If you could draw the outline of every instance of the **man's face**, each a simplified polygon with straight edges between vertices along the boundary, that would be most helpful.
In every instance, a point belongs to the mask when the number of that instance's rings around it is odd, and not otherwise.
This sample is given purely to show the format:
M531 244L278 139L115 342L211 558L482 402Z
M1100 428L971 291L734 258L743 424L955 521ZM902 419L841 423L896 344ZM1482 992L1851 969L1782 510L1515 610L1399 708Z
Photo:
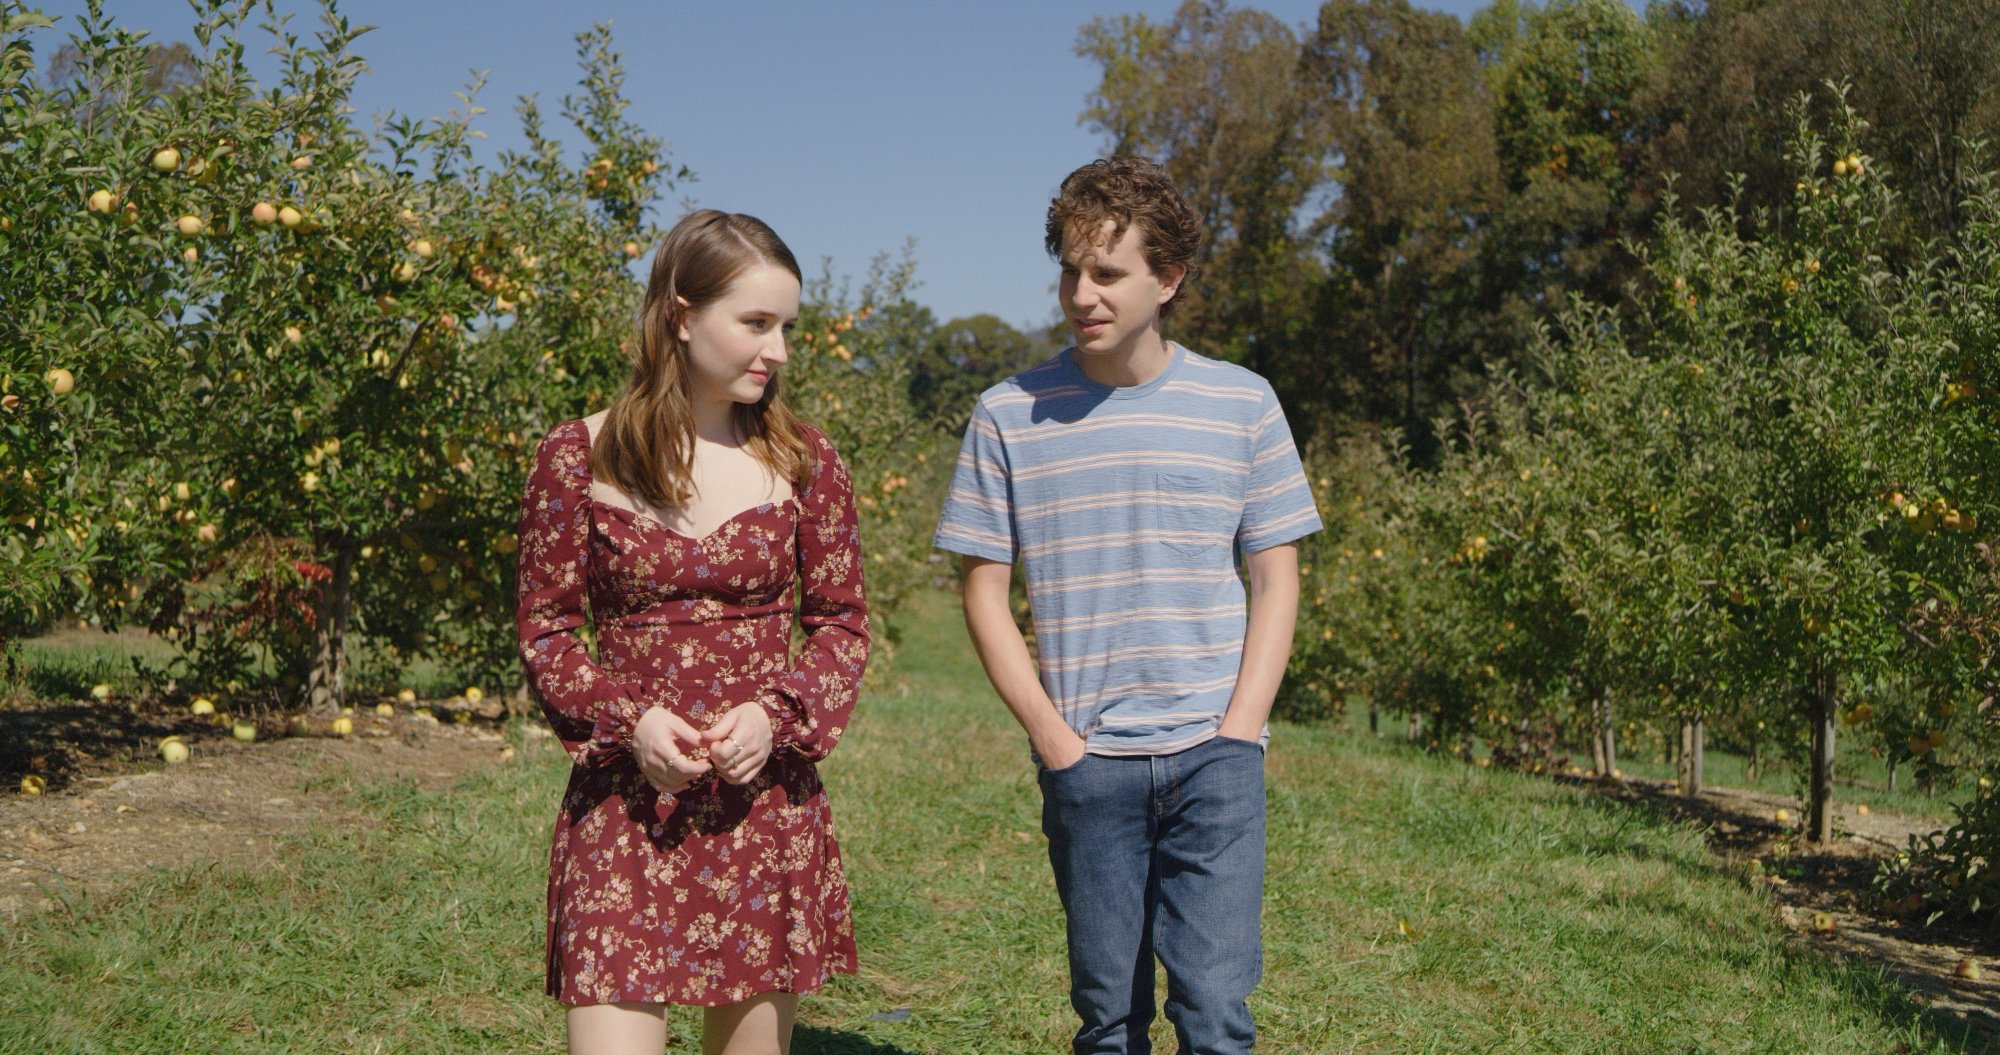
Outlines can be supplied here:
M1173 297L1181 277L1174 268L1165 276L1155 273L1144 256L1144 233L1137 224L1128 224L1121 237L1112 238L1114 222L1106 219L1092 236L1073 230L1065 235L1061 257L1060 304L1070 324L1077 351L1088 354L1130 353L1147 335L1156 335L1160 307Z

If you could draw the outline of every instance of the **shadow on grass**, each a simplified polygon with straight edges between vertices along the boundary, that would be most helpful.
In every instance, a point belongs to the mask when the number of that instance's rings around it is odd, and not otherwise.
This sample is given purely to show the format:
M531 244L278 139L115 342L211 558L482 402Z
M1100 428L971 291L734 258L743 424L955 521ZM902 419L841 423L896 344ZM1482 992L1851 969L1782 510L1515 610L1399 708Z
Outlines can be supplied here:
M853 1033L801 1025L795 1028L791 1050L797 1055L915 1055L915 1053L896 1046L877 1042Z

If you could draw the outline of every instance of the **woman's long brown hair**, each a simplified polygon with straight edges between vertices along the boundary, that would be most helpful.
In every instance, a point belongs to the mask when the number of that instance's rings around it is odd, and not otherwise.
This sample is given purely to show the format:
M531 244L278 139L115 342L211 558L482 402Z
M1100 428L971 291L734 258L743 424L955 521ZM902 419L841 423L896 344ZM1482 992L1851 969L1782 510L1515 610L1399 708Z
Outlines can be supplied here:
M666 235L656 253L640 315L633 372L625 388L615 397L590 452L591 473L662 510L681 507L692 497L692 457L695 437L688 347L678 336L684 313L699 312L720 299L737 277L754 264L778 265L803 281L795 256L770 227L754 217L705 209L687 215ZM748 451L777 476L802 487L810 454L797 419L782 401L779 376L773 375L758 403L734 405L731 418Z

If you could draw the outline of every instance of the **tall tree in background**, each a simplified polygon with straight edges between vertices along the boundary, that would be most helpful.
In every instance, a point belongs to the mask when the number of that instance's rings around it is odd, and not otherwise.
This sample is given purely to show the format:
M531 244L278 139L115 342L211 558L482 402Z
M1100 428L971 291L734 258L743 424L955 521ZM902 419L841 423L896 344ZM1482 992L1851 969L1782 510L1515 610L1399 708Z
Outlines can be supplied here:
M1172 323L1176 333L1210 353L1243 362L1268 376L1284 350L1304 335L1306 295L1320 270L1297 220L1304 202L1322 183L1320 129L1297 74L1300 53L1298 36L1280 20L1260 11L1229 8L1223 0L1187 0L1166 24L1131 15L1096 19L1082 28L1076 52L1098 63L1104 73L1080 120L1105 136L1113 152L1150 155L1167 167L1204 221L1209 237L1200 264L1216 281L1195 281Z
M1643 168L1652 173L1676 172L1679 192L1691 204L1716 204L1728 198L1730 174L1743 173L1743 206L1769 208L1783 204L1794 190L1780 158L1790 126L1785 104L1800 91L1815 96L1816 117L1827 113L1829 79L1853 84L1847 102L1869 123L1869 151L1892 172L1912 205L1904 219L1913 237L1956 236L1976 169L1966 142L2000 136L2000 7L1989 0L1795 0L1718 0L1699 6L1682 0L1658 6L1667 65L1656 103L1662 125Z
M1655 65L1654 35L1623 0L1557 0L1543 7L1500 0L1473 17L1468 30L1482 54L1494 96L1494 136L1508 193L1482 230L1482 283L1499 316L1508 322L1499 335L1503 345L1519 346L1528 338L1528 328L1579 293L1601 302L1617 302L1635 267L1621 240L1642 233L1650 206L1646 187L1629 175L1653 122L1641 110Z
M1450 15L1413 9L1407 0L1330 0L1321 9L1317 30L1306 46L1303 79L1324 118L1331 171L1338 172L1338 195L1314 225L1332 265L1320 286L1306 356L1286 367L1325 408L1350 418L1400 423L1413 451L1431 445L1427 415L1464 392L1466 373L1477 366L1481 312L1471 278L1482 217L1496 205L1500 184L1491 113L1476 54L1460 22Z

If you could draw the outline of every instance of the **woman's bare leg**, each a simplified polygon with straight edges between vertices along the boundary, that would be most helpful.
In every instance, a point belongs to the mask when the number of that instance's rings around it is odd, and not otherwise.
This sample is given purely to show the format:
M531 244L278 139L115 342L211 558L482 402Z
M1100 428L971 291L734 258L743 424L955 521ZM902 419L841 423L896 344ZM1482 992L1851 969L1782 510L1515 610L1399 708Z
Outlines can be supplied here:
M567 1013L569 1055L661 1055L666 1045L665 1005L649 1003L626 1002L612 1004L572 1006Z
M703 1038L703 1055L789 1055L791 1037L798 1000L797 993L771 992L758 995L736 1004L707 1008L704 1015Z

